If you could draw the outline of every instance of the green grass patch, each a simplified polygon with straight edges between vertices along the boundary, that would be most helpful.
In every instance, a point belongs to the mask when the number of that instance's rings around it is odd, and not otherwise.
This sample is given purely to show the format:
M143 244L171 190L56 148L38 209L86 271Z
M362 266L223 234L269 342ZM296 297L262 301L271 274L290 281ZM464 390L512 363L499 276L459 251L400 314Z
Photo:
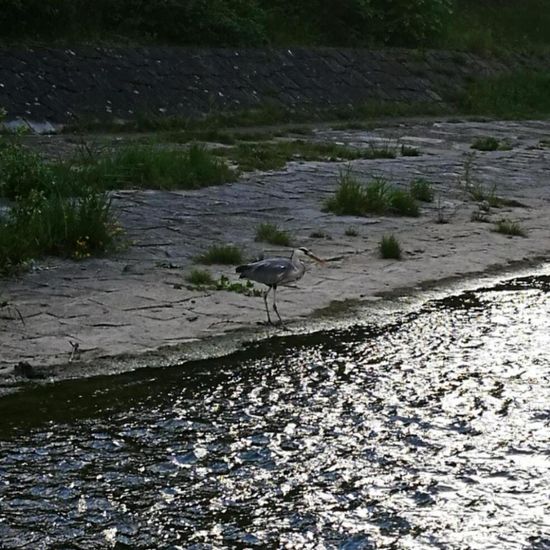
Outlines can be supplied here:
M521 226L518 222L506 219L502 219L495 223L494 231L505 235L526 237L527 233Z
M420 210L416 200L408 190L395 189L391 189L389 199L389 211L394 214L409 217L418 217L420 214Z
M79 197L68 197L53 193L48 195L43 192L31 192L27 198L18 200L8 214L0 220L0 273L8 274L23 268L29 260L49 255L67 257L80 260L93 256L102 255L115 249L120 231L112 214L110 201L105 193L90 189Z
M482 151L497 151L500 147L500 140L490 136L485 137L479 137L475 139L471 146L472 149L476 149Z
M211 246L206 252L196 257L196 262L209 265L210 264L235 265L243 263L243 255L241 249L235 245L223 244L217 244Z
M334 195L325 202L324 210L340 215L364 216L370 214L377 214L381 215L388 214L416 217L420 214L419 208L415 199L409 191L398 189L391 185L384 178L374 178L365 185L357 180L349 170L340 173L338 186Z
M67 195L77 191L71 181L56 177L54 165L44 161L41 156L20 145L17 141L1 141L0 146L0 196L12 200L28 197L33 191L48 194L58 194Z
M177 189L195 189L212 185L217 185L237 180L237 174L221 159L200 145L193 144L186 150L171 150L152 146L136 145L125 146L108 154L103 154L84 159L71 160L56 167L56 172L60 181L75 180L88 186L105 189L143 188L172 190Z
M361 216L365 214L367 202L367 195L365 187L353 176L349 170L340 173L339 178L338 186L334 195L327 200L325 204L325 209L339 215L344 215Z
M410 187L410 194L417 200L424 202L432 202L434 197L434 193L433 188L431 183L423 178L417 178L411 182Z
M403 156L412 157L416 157L421 155L421 153L417 148L410 146L409 146L402 144L400 148L401 155Z
M287 232L280 229L277 225L269 223L262 223L257 227L255 240L281 246L290 246L291 242L290 236Z
M104 191L73 178L60 177L57 165L45 162L41 157L25 149L16 141L0 142L0 198L8 199L10 207L0 217L0 274L9 274L24 268L30 260L48 255L68 257L78 260L107 253L116 248L120 231L112 212L110 199Z
M401 259L402 255L401 247L396 237L392 233L392 235L384 235L379 244L379 252L381 257L385 259Z
M396 153L386 148L374 148L360 149L329 143L311 142L300 140L284 141L260 143L239 143L236 147L216 150L217 154L228 158L235 163L242 171L282 169L289 162L293 160L314 161L335 161L352 160L362 158L393 158Z
M263 296L263 292L260 290L255 288L253 283L249 279L245 282L237 281L231 281L226 275L221 275L219 279L214 283L214 287L216 290L220 290L239 293L249 296Z
M185 280L190 284L194 286L204 287L205 286L211 286L215 284L215 280L209 271L202 269L193 269L185 276Z
M261 290L256 289L252 281L248 280L244 282L238 281L231 281L226 275L221 275L219 279L214 279L208 271L204 270L195 269L186 275L186 280L189 284L188 289L193 290L210 290L234 292L251 296L262 296L263 294Z
M531 71L519 71L491 77L485 77L470 83L464 94L458 101L457 107L464 112L471 114L480 114L502 118L514 119L546 117L550 112L550 71L535 72Z
M447 105L431 102L402 102L371 100L366 102L337 107L321 108L308 106L288 108L269 102L251 109L224 111L214 111L204 116L194 118L179 116L154 116L138 112L133 119L123 122L108 118L81 118L77 121L64 127L62 132L79 134L98 132L121 133L152 132L161 132L166 140L171 138L174 142L185 143L192 141L214 141L218 140L222 143L238 141L241 128L251 128L248 134L263 134L256 127L288 125L276 132L272 131L273 135L284 136L289 134L308 135L313 131L306 126L297 126L321 122L334 121L333 128L350 129L359 123L361 128L370 127L369 120L385 118L439 115L447 114L452 111ZM257 141L265 141L264 136Z

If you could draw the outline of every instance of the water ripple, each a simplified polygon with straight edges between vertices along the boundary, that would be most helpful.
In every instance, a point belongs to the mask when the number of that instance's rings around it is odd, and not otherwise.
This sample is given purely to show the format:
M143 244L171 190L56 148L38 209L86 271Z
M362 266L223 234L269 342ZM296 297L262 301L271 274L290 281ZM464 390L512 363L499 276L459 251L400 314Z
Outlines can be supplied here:
M323 340L289 340L287 350L263 348L261 357L246 355L175 369L136 374L94 383L67 383L34 392L35 406L22 412L15 401L3 411L6 424L0 443L0 538L3 548L235 548L450 549L541 550L550 547L550 452L549 279L540 277L511 280L499 286L428 303L420 310L383 329L361 327L325 334Z

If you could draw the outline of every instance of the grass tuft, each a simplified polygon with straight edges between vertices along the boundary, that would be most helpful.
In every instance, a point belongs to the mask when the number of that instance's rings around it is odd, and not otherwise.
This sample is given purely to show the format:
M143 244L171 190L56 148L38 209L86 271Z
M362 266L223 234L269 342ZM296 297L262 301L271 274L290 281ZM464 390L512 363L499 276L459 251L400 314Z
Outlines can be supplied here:
M290 246L291 240L288 233L279 229L277 225L269 223L262 223L257 227L255 240L281 246Z
M423 202L432 202L434 197L434 192L432 186L430 182L422 178L417 178L411 182L410 187L410 194L416 199Z
M345 235L347 236L354 237L358 236L359 233L358 232L354 227L348 227L345 231Z
M411 217L418 217L420 214L420 210L418 204L415 199L409 191L397 189L392 189L390 193L390 211L397 215Z
M482 151L497 151L500 147L500 141L496 138L489 136L485 137L479 137L475 139L471 146L472 149L476 149Z
M527 233L521 226L518 222L510 220L502 219L496 223L494 231L503 234L513 236L519 236L526 237Z
M194 269L185 276L185 280L192 285L200 287L214 285L215 281L210 272L206 270L200 269Z
M339 215L351 215L360 216L365 214L365 205L367 202L367 195L364 187L352 174L350 170L344 172L340 172L339 179L339 184L334 196L328 199L325 204L325 209Z
M421 153L417 148L409 146L402 144L400 149L402 157L403 156L414 157L419 156L422 154Z
M329 198L325 203L325 210L330 211L338 215L364 216L370 213L379 214L392 214L404 216L417 217L420 213L418 205L415 199L409 191L394 188L384 178L374 178L366 185L361 184L348 170L345 172L341 172L339 178L339 184L334 196Z
M393 235L385 235L382 239L379 244L379 251L382 258L387 259L401 259L402 253L400 245L396 237L392 234Z
M234 245L224 244L220 244L218 245L213 245L204 253L198 256L195 260L199 263L206 264L212 264L235 265L243 263L243 255L241 249Z

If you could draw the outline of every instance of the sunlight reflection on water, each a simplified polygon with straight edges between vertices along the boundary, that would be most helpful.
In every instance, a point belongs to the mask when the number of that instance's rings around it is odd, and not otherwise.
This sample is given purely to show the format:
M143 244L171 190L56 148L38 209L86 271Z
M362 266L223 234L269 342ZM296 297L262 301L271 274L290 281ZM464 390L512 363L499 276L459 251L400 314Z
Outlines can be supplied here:
M27 413L12 414L12 426L0 442L0 539L4 548L28 547L107 548L210 548L235 547L447 549L541 549L550 547L549 374L549 277L538 277L427 303L422 309L381 330L362 326L326 334L323 343L310 344L307 337L288 341L285 353L271 355L267 343L260 357L240 356L186 367L110 379L92 390L66 382L59 390L41 389L42 419L25 424Z

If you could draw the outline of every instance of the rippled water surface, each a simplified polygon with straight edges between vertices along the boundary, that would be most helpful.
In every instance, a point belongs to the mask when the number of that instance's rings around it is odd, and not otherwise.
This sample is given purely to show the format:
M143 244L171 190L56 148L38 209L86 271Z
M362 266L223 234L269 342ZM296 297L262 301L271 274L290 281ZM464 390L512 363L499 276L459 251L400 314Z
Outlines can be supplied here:
M0 548L284 548L405 549L549 549L550 545L550 277L542 276L514 280L498 286L429 303L385 327L362 326L298 338L277 339L223 360L83 382L61 383L0 400Z

